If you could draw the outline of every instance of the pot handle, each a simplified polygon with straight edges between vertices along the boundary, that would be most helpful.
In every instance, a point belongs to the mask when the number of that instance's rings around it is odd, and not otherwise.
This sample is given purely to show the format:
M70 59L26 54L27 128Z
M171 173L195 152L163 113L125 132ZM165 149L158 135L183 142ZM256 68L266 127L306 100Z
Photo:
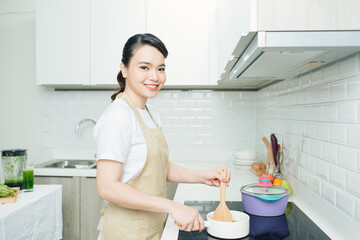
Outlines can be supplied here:
M272 196L267 196L253 195L253 196L258 198L266 202L273 202L278 200L285 196L286 195Z
M207 229L210 225L210 222L209 221L205 221L205 226Z
M210 226L210 222L205 220L204 223L205 221L205 228L209 227ZM175 221L174 222L177 226L181 226L181 224Z

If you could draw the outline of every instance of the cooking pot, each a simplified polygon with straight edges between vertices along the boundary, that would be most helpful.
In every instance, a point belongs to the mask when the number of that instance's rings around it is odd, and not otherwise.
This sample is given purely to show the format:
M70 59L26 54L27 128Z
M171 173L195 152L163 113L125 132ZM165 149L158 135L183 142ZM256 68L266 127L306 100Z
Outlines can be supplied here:
M258 185L255 183L243 186L241 189L242 200L245 212L251 214L259 216L279 216L285 213L286 208L290 191L285 188L277 186L273 186L270 182L270 178L260 177Z
M250 221L250 231L249 236L253 238L256 238L266 236L273 236L282 239L288 236L289 234L288 225L287 220L285 214L278 216L270 217L258 216L250 214L249 213Z
M250 220L249 216L245 213L238 211L236 211L230 210L233 220L233 222L226 222L213 220L213 216L214 212L211 212L207 214L207 221L205 221L205 227L207 227L207 233L211 235L212 236L223 239L236 239L246 237L249 233L249 229L250 225L249 220Z

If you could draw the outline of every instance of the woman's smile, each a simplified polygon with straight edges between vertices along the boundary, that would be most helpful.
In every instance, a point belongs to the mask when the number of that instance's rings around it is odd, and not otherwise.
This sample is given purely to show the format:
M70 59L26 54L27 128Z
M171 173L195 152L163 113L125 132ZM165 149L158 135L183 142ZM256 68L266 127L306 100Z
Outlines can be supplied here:
M157 91L159 86L158 84L144 84L147 89L151 91Z

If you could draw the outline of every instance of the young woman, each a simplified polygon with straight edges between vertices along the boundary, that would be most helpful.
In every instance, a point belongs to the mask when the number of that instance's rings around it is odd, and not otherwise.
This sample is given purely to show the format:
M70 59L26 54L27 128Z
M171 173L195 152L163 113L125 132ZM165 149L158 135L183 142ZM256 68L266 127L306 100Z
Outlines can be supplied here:
M202 183L212 186L219 186L221 181L228 183L230 179L230 172L225 180L221 177L220 168L206 171L202 171L186 169L168 161L168 149L166 141L159 126L159 116L156 110L146 105L147 99L155 97L166 81L165 62L168 53L164 44L155 36L151 34L137 34L128 39L124 47L118 80L120 88L112 97L113 101L100 118L94 129L94 133L97 143L97 190L100 197L108 202L107 206L101 210L101 216L99 224L100 232L99 238L109 240L120 239L129 240L160 239L167 215L169 213L178 224L180 229L185 231L204 230L204 221L196 209L166 199L166 181L182 183Z

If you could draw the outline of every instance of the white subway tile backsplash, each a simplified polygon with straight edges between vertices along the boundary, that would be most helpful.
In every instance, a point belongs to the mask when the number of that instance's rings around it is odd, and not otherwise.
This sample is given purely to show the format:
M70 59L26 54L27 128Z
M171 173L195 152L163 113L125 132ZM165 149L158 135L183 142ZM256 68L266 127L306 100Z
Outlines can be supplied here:
M341 82L336 82L331 84L330 86L331 96L331 100L334 101L346 100L347 98L347 85L345 81L339 81Z
M306 170L302 168L300 168L300 173L299 177L301 182L307 186L308 186L309 182L309 172Z
M348 124L347 127L347 139L348 145L358 148L360 148L360 124Z
M324 142L323 145L323 158L333 163L337 163L338 153L338 145L336 144L331 143L327 142Z
M323 142L319 140L312 139L311 142L311 154L316 156L318 157L322 157L323 149Z
M357 171L360 172L360 150L358 150L357 153Z
M316 194L320 195L321 193L321 179L315 175L313 174L309 174L309 185L310 189L312 189Z
M317 159L316 164L316 170L315 170L318 176L326 180L328 180L329 176L329 163L323 160L319 159Z
M354 218L355 214L355 198L350 194L342 190L338 189L336 191L336 207L351 217Z
M295 89L295 90L300 88L301 84L301 80L300 77L296 77L295 79L294 77L293 84L293 89Z
M330 164L329 181L335 185L343 189L345 189L346 183L346 170L343 168L333 164Z
M341 167L347 168L353 170L355 170L357 166L357 149L349 147L343 146L339 146L338 154L338 165L343 166Z
M347 171L346 182L346 191L360 198L360 174L351 171Z
M312 97L312 102L315 103L323 102L327 102L331 99L333 95L333 91L334 91L330 86L329 84L324 84L326 85L323 85L316 87L316 91L315 93L316 95Z
M338 103L331 103L329 104L324 104L323 107L323 119L324 121L333 122L337 122L338 120Z
M345 78L343 77L349 77L354 75L358 73L358 58L357 54L354 54L350 56L343 59L339 61L339 77Z
M338 62L335 62L327 65L323 68L324 74L324 80L325 82L334 80L338 78L339 72Z
M320 68L311 72L311 84L313 85L321 83L323 80L323 68Z
M311 83L311 77L310 73L305 73L307 74L304 74L300 77L301 85L302 88L309 86Z
M321 197L329 202L333 205L335 205L336 193L336 188L331 184L323 180L322 179L321 186Z
M330 128L330 141L332 142L344 144L346 143L347 129L347 128L346 124L336 123L331 123Z
M311 106L311 109L310 120L319 121L323 120L323 106L321 105L315 105Z
M310 155L306 155L306 161L305 168L310 171L313 172L315 172L316 166L316 164L317 158Z
M339 120L340 122L355 123L357 122L357 103L356 101L352 101L352 102L339 103Z
M289 149L289 161L285 163L284 176L292 175L299 184L294 188L310 188L315 194L319 194L324 200L329 202L345 214L360 221L360 105L360 52L353 55L322 67L303 75L298 78L288 79L283 82L261 90L257 95L256 128L265 129L260 131L269 134L273 132L283 133L285 146Z
M359 222L360 220L360 200L359 197L356 201L355 212L355 217Z
M315 130L315 137L319 139L325 140L329 140L330 138L330 124L328 123L319 122L315 122L314 124Z
M348 88L348 98L351 99L360 99L360 75L359 75L352 77L347 80Z

